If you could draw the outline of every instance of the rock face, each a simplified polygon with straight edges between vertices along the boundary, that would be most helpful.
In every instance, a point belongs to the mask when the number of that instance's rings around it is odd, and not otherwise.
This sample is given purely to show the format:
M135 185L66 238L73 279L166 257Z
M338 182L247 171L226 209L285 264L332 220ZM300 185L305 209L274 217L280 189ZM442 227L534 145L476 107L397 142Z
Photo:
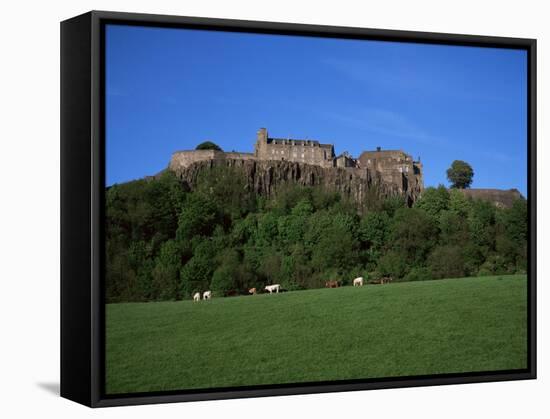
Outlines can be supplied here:
M524 198L523 197L520 192L516 189L505 190L501 189L460 189L461 192L468 197L476 199L480 199L491 203L500 208L510 208L515 200Z
M169 170L173 171L179 179L191 189L195 186L199 177L203 171L218 167L228 167L233 168L244 177L246 188L260 195L269 196L273 194L278 187L288 184L321 187L328 191L338 192L354 201L361 207L376 196L384 197L401 196L410 206L417 200L422 190L423 186L420 181L413 184L404 176L397 183L390 183L384 182L380 173L367 169L347 168L326 168L315 165L286 161L243 159L218 159L214 158L194 162L188 165L170 165Z

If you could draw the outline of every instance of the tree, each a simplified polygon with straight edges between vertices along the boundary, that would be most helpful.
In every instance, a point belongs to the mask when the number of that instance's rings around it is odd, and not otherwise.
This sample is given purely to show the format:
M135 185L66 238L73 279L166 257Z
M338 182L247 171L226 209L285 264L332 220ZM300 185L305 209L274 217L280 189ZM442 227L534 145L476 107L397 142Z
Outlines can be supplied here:
M390 248L404 260L409 267L420 266L425 260L432 247L435 245L438 237L438 229L436 220L423 211L417 208L400 208L394 215L390 229L389 240Z
M524 199L518 199L513 202L511 207L502 211L501 219L504 225L507 236L512 240L518 243L526 243L527 239L528 225L528 214L527 201Z
M386 212L369 211L360 222L358 230L358 239L363 248L363 254L368 263L375 265L381 255L389 233L390 223L390 218Z
M180 295L185 298L190 296L194 293L210 289L213 272L217 268L216 263L216 255L220 250L213 239L210 238L202 240L196 245L193 256L181 269L180 274Z
M468 215L469 228L472 242L477 245L485 249L484 253L487 254L487 251L494 249L495 231L495 214L496 208L491 203L480 200L473 200L469 216Z
M465 274L463 252L461 246L451 245L437 246L428 257L428 265L434 279L447 278L456 278L463 277Z
M440 213L438 220L438 224L440 231L440 244L446 244L463 245L469 243L470 237L467 218L459 216L456 212L449 210L445 210Z
M224 296L230 291L242 292L255 285L253 276L247 264L243 263L239 254L235 249L229 248L222 252L218 259L219 265L217 269L213 272L211 284L211 289L215 292L217 296Z
M456 189L451 189L449 192L449 210L464 219L467 217L471 209L471 199L467 197L460 191Z
M181 264L179 248L174 240L167 240L162 246L159 254L155 261L155 265L152 272L152 297L159 300L178 299L178 274Z
M210 141L205 141L198 145L197 144L196 150L210 150L223 151L218 145Z
M196 236L210 236L214 230L215 226L219 223L219 215L218 210L213 202L205 197L197 194L190 194L184 205L179 217L178 227L176 233L176 237L180 243L190 240Z
M472 182L473 182L474 172L471 166L466 162L459 160L455 160L447 171L447 178L451 183L451 187L461 189L469 188Z
M449 192L443 185L439 185L437 188L431 187L426 188L423 192L421 198L415 203L415 207L419 208L423 210L430 215L436 217L440 214L440 212L449 209L450 196Z
M379 275L384 276L389 276L395 279L400 279L404 277L407 273L408 265L402 254L392 250L390 250L379 259L377 269Z

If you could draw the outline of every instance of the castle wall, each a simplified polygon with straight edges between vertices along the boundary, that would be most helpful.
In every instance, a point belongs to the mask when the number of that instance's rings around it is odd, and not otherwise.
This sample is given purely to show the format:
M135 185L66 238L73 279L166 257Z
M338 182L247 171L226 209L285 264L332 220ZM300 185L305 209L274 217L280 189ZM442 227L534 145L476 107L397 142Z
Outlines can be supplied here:
M169 165L169 169L176 171L183 168L187 168L194 163L201 161L214 159L221 152L213 150L193 150L191 151L179 151L173 153Z
M272 138L268 138L267 129L263 128L257 132L257 139L255 147L255 155L262 160L289 161L321 166L326 168L330 167L334 167L334 150L332 145L325 144L321 144L317 141L311 140L280 139Z
M300 163L316 165L323 167L334 167L333 156L330 149L311 143L311 145L293 145L292 140L288 140L288 142L282 143L268 143L263 148L261 153L258 157L264 160L271 160L300 162Z
M347 155L341 155L336 158L335 159L335 167L342 168L355 168L356 166L356 160Z
M256 156L252 153L236 152L228 152L226 153L225 154L225 158L230 159L253 160L256 160Z
M378 150L376 151L367 151L362 153L359 158L359 166L363 169L368 169L379 173L383 182L394 186L401 192L412 188L420 193L423 189L422 167L421 163L413 161L412 157L400 150Z
M191 150L189 151L181 151L173 153L169 165L169 169L176 171L188 167L194 163L209 160L224 160L228 159L251 160L257 159L252 153L229 152L227 153L215 150Z

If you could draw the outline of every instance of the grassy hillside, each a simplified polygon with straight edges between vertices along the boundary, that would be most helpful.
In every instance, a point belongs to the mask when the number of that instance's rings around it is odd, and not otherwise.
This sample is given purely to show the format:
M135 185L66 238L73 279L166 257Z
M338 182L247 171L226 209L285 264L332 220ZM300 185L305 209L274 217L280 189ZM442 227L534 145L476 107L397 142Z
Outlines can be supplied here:
M109 304L106 310L106 343L107 394L135 392L329 380L513 369L526 368L526 275L453 279L385 285L299 291L279 294L222 298L196 303L191 301Z

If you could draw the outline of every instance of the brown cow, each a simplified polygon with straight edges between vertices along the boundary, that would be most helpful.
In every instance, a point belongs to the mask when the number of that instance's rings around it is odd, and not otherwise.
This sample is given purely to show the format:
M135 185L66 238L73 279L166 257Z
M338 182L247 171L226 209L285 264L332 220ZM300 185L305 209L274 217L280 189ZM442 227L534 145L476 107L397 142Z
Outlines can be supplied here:
M393 278L391 277L384 277L380 280L381 282L379 283L383 284L387 284L391 282L392 282Z
M254 288L250 288L248 291L248 293L252 295L256 295L257 294L257 290L254 286Z
M328 288L336 288L340 286L338 281L336 280L330 280L325 282L325 287Z
M368 284L386 284L390 283L393 279L392 277L382 277L378 279L373 279L368 281Z

